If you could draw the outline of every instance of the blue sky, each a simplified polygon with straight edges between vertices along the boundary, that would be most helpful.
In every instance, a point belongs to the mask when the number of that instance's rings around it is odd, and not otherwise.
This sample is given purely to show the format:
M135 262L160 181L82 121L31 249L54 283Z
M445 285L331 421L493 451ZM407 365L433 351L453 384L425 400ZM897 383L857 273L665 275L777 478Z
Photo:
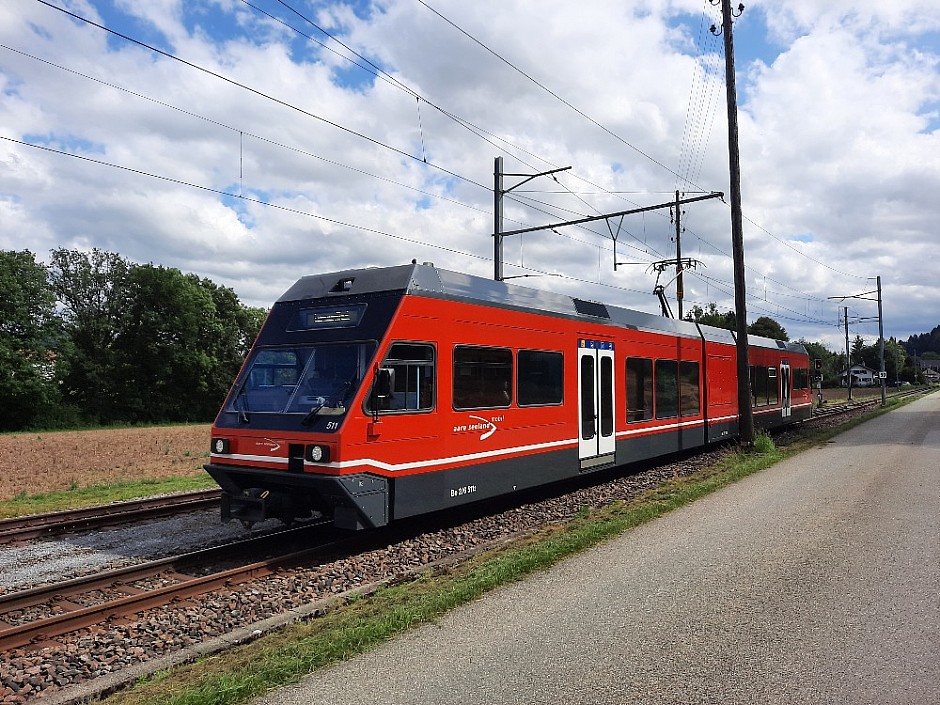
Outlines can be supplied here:
M506 203L507 227L524 227L668 201L673 191L728 191L722 40L706 33L719 10L705 0L590 1L404 0L348 3L252 0L252 4L327 45L330 51L238 0L49 0L190 64L172 60L73 19L37 0L7 0L0 7L0 247L28 248L44 259L54 247L101 247L136 261L175 266L231 287L249 304L267 306L303 274L361 266L398 264L415 259L491 277L493 159L503 155L508 172L530 173L571 165L557 180L535 179ZM940 144L940 5L930 0L844 0L790 4L753 0L734 26L750 319L769 314L796 336L840 346L839 304L828 297L867 290L870 276L883 276L887 335L903 338L940 325L934 286L940 277L933 226L940 211ZM675 255L668 211L625 220L616 251L647 266L613 268L613 241L605 224L509 238L505 268L528 286L558 290L657 313L649 264ZM691 305L732 307L729 214L726 202L708 201L686 208L683 253L701 262L685 282L687 311ZM341 58L347 51L287 8L293 8L390 74L382 80ZM852 332L873 342L878 326L860 322ZM855 302L857 317L870 317L866 302ZM38 146L87 157L82 161Z

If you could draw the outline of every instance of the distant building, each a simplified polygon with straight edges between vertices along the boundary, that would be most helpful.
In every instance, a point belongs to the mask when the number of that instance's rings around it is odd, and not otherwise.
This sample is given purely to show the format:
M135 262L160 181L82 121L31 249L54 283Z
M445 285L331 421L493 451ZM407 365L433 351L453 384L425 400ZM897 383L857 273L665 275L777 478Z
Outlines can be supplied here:
M936 383L940 382L940 359L930 359L916 358L916 367L918 371L922 373L925 379L929 383Z
M879 384L878 372L863 365L853 365L848 372L851 375L852 387L867 387ZM847 375L844 371L841 376L841 382L842 386L848 386L848 379Z

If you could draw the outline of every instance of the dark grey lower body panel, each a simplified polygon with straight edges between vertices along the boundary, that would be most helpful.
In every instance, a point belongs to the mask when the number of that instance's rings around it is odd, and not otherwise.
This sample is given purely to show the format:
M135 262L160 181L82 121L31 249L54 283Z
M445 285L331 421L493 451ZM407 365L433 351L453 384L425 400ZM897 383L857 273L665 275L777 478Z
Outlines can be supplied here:
M618 439L615 454L586 460L580 458L575 448L492 461L463 467L404 476L382 477L366 473L337 476L212 464L204 466L226 493L230 518L259 520L280 511L290 512L294 505L331 514L337 526L348 528L381 527L392 521L507 495L618 465L626 466L683 451L691 450L738 435L738 424L735 420L708 427L698 426ZM793 421L775 416L776 425ZM266 489L273 498L259 497Z
M222 508L222 520L235 519L252 523L278 517L286 521L307 516L313 511L321 511L332 516L337 527L353 529L384 526L390 521L389 504L389 482L386 478L363 473L352 475L336 476L214 464L206 464L205 469L223 489Z
M496 497L570 478L580 474L577 450L563 450L479 464L458 468L393 478L393 518L399 519L449 508Z

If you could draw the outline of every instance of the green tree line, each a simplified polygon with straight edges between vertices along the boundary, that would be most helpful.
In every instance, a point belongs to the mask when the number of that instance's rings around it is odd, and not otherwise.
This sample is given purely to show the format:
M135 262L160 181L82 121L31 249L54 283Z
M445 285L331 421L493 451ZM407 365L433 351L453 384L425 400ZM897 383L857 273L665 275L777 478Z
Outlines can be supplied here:
M856 336L850 348L848 366L845 351L833 352L820 343L802 339L798 341L807 349L810 358L822 360L823 386L839 386L848 367L859 364L864 365L876 371L880 370L880 348L878 344L866 345L860 336ZM885 369L890 383L901 381L918 382L916 369L906 347L892 337L885 341ZM706 309L696 305L685 315L686 320L736 331L736 319L733 311L720 312L715 303L710 303ZM747 326L748 334L788 341L789 337L785 328L772 318L763 315ZM923 345L928 346L934 334L925 334L910 340L919 339ZM940 326L935 329L936 339L940 341Z
M53 249L48 266L39 262L31 251L0 251L0 408L0 431L94 425L207 421L213 419L266 315L266 310L243 305L233 290L173 268L132 263L115 253L95 249L90 252Z

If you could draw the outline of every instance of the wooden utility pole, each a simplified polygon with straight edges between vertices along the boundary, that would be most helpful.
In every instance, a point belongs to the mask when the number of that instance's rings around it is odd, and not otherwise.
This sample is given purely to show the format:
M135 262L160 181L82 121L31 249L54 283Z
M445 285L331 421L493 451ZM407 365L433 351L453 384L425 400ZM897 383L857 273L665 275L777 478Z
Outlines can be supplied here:
M681 320L683 316L683 303L684 295L683 272L681 250L681 225L680 194L678 190L675 193L675 216L676 238L676 248L677 294L678 314L678 318Z
M884 350L885 342L884 340L881 278L879 274L877 277L877 293L879 332L880 366L881 400L882 407L886 405L886 376Z
M844 306L844 325L845 333L846 359L847 367L846 371L848 394L848 400L851 401L853 397L852 392L852 380L851 369L852 365L851 360L851 350L849 344L848 313L848 307Z
M732 20L733 16L729 0L717 0L721 3L722 17L722 29L725 51L729 154L731 221L735 299L739 422L740 441L744 446L753 446L755 437L753 413L751 398L746 308L746 276L743 241L743 219L741 203L739 150ZM739 4L737 17L744 10L743 4ZM715 5L716 0L709 0Z

